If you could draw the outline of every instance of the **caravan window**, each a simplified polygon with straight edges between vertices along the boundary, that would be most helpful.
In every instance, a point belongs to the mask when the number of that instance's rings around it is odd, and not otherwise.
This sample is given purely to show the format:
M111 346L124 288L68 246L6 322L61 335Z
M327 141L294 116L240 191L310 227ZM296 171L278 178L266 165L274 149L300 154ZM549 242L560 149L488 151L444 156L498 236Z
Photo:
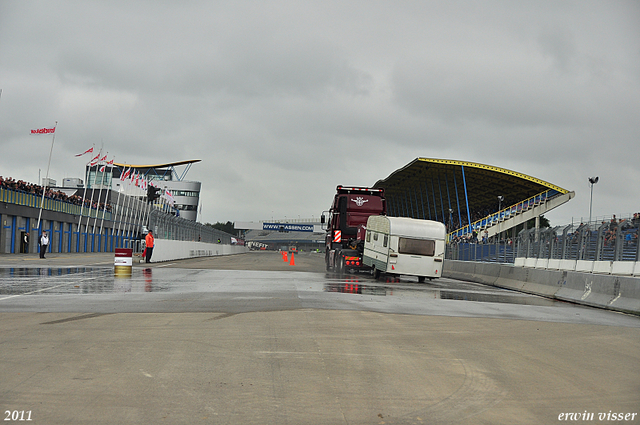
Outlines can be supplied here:
M418 255L427 256L434 256L435 250L435 240L429 240L417 239L403 238L401 237L399 240L399 253L402 254Z

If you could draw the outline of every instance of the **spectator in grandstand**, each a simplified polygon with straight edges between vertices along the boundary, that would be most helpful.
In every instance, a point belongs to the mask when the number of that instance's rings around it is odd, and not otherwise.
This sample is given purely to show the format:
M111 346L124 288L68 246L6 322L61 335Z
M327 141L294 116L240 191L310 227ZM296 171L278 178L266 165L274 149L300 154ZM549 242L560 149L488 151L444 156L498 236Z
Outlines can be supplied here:
M613 231L617 228L618 224L615 213L612 218L610 223L610 227L609 227L611 231Z
M624 235L625 246L630 246L636 242L637 242L637 238L638 234L637 235L637 230L633 231L626 232L625 237Z

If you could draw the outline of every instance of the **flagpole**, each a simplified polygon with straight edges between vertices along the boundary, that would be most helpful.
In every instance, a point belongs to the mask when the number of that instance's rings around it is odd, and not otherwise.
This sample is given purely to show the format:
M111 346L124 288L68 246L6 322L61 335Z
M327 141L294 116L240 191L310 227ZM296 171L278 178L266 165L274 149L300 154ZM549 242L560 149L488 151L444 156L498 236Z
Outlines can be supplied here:
M126 194L127 197L125 205L125 220L127 220L125 223L123 231L128 236L129 236L128 231L131 218L131 217L129 209L131 205L132 201L132 197L130 194ZM129 190L131 186L132 179L127 179L129 180L127 184Z
M83 194L81 202L80 215L79 217L78 228L77 251L79 252L80 250L81 224L82 219L86 194L86 190L88 181L88 173L86 173L85 176L83 187ZM95 148L95 144L94 145L93 143L91 152L93 155L93 149ZM86 166L90 164L90 160L85 166L85 172L86 170Z
M104 219L106 213L107 203L107 197L109 194L109 192L108 191L106 197L105 195L105 200L103 212L101 220L100 233L101 234L102 234ZM110 172L111 172L111 181L113 181L113 177L112 173L113 167L112 165ZM114 156L111 161L113 163L115 159L115 156Z
M115 214L112 218L112 239L113 237L114 229L116 232L116 239L118 236L118 231L120 230L116 230L115 225L116 221L118 218L118 214L121 210L119 203L121 193L122 185L121 183L118 192L118 196L116 200L115 207ZM116 248L117 246L117 238L116 240Z
M88 228L91 212L91 211L93 204L93 197L95 190L96 177L94 174L94 184L92 184L91 193L91 198L89 207L89 211L87 215L86 230L87 236L87 240L88 238ZM99 163L99 160L101 156L102 149L101 147L98 157L98 161L95 166L96 166L96 174L98 169L97 167L97 163ZM90 165L90 168L89 173L90 175L91 168L94 165Z
M124 214L126 213L126 208L128 201L127 190L121 183L121 188L123 189L125 196L121 210L120 219L118 226L118 232L120 235L121 238L122 236L121 230L122 226L124 217L125 218ZM125 178L122 182L126 182L128 187L128 176L125 176ZM125 175L127 170L125 168ZM125 231L124 228L123 231ZM129 170L131 169L130 167Z
M98 200L97 202L98 206L95 218L94 219L94 235L95 233L95 227L97 226L97 222L99 214L99 206L101 198L101 195L104 184L104 178L106 173L102 171L101 170L102 173L100 187L98 196ZM106 172L106 166L108 154L108 150L106 154L104 157L105 163L103 166ZM100 161L96 166L96 176L98 171L100 171L100 168L98 168L98 164L100 164Z
M138 205L138 210L136 214L136 219L134 227L134 231L137 233L140 228L142 223L144 202L139 198L145 194L142 188L144 179L143 174L138 181L141 183L137 186L139 190L143 194L139 194L136 198Z
M108 161L106 161L108 156L108 151L104 158L106 163L103 166L105 171L101 171L102 175L100 187L98 197L98 203L97 201L98 206L94 220L93 232L95 238L95 229L97 226L97 221L99 217L100 210L99 206L101 198L101 195L104 184L104 180ZM102 237L102 225L100 231L98 235L98 252L101 252L100 248L102 243L101 239ZM106 196L105 199L103 213L104 218L104 210L106 207ZM99 169L97 168L96 174Z
M49 157L46 175L46 181L48 184L48 180L50 165L55 138L55 130L57 127L57 121L55 121L54 129L53 134ZM37 227L39 234L40 232L40 228L41 218L44 201L45 194L46 190L46 186L42 185L42 194L41 203L39 211ZM39 184L42 184L40 181Z
M116 215L116 219L120 212L120 217L118 223L118 227L116 231L117 237L120 237L120 232L122 220L122 215L123 207L120 203L120 196L124 189L124 183L126 179L127 168L125 163L121 172L120 179L121 181L118 193L117 206L118 209Z

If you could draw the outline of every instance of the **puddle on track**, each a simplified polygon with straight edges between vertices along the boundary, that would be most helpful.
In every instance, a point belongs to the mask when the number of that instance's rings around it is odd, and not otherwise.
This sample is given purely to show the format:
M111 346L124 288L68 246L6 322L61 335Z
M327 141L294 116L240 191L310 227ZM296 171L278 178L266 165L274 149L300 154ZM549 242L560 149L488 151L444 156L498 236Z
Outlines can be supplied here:
M237 288L252 294L252 286L271 279L267 276L260 278L259 272L236 272L212 270L203 271L172 269L133 268L131 277L115 277L111 267L10 267L0 269L0 295L30 295L127 293L195 291L209 288L200 286L203 281L215 280L224 281L233 275L238 281ZM314 273L310 286L300 285L302 291L309 291L357 295L418 298L546 306L553 306L560 302L551 299L483 285L443 279L420 284L408 278L392 278L376 280L368 276L347 275L342 277L332 274L319 275ZM264 295L264 287L257 288L252 297ZM244 273L248 273L246 283L242 277ZM215 286L210 286L211 290L215 291Z

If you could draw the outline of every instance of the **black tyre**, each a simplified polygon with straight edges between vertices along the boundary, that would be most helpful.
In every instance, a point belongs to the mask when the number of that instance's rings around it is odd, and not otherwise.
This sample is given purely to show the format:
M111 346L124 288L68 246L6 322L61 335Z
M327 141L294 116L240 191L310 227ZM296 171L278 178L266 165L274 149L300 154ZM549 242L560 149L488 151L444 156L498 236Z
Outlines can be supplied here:
M336 265L335 270L337 274L342 275L345 273L345 262L344 258L340 257L336 259Z

